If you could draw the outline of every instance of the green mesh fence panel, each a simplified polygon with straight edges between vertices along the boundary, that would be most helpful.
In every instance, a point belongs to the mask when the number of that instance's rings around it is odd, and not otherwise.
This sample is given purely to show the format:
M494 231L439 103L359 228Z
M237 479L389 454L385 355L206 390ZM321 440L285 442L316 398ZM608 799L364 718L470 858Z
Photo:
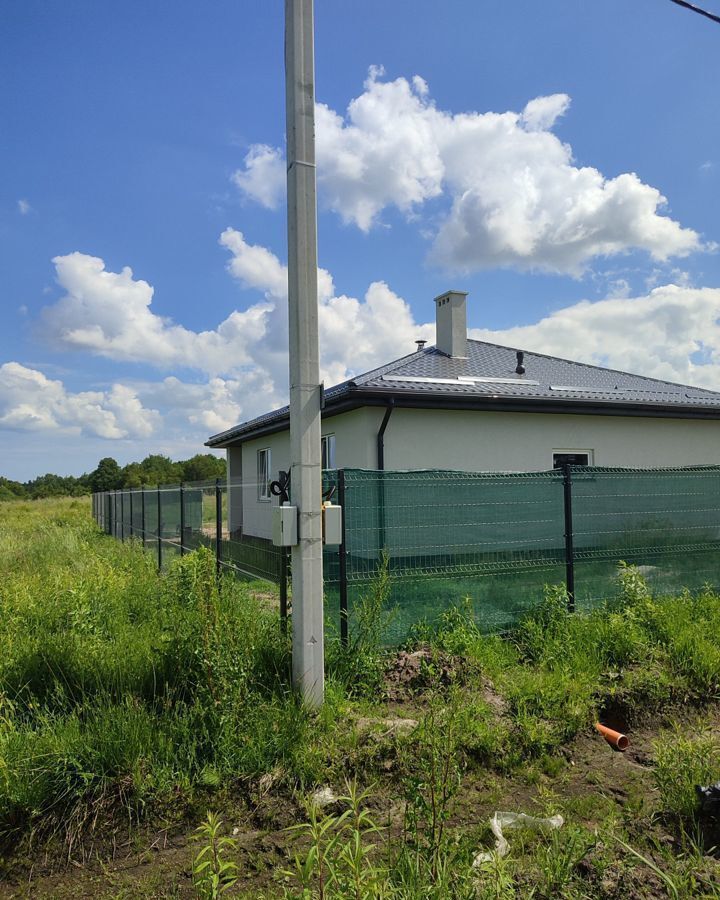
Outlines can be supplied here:
M244 577L258 578L278 584L281 576L281 548L274 546L271 540L243 532L242 528L237 528L231 535L227 529L227 516L228 504L227 487L224 483L221 490L221 512L224 525L221 543L221 555L223 566ZM213 516L217 506L213 503Z
M141 491L133 491L131 494L131 533L133 537L139 540L143 540L143 500Z
M161 490L161 537L165 540L175 542L179 545L180 533L180 493L179 486L163 486Z
M111 502L111 513L110 532L115 538L119 537L119 511L120 509L117 494L113 493L110 498Z
M146 545L152 544L156 544L158 532L158 491L154 488L145 490L145 535Z
M385 552L392 584L390 603L393 611L387 639L392 642L404 639L413 624L437 617L445 608L468 601L480 626L491 631L511 626L522 612L541 598L545 584L564 580L564 520L561 472L497 474L440 471L392 472L345 470L345 521L349 623L352 630L355 606L370 587ZM331 580L327 600L329 616L338 608L339 581L331 554L326 550L326 570Z
M215 487L200 485L187 487L184 490L185 522L185 532L183 538L183 546L190 551L201 546L214 546L215 522L214 516L215 502Z
M695 590L706 584L720 587L720 468L696 468L653 470L629 470L590 468L572 468L573 528L576 564L575 569L576 600L579 609L589 609L616 592L617 565L621 560L638 566L655 593L677 592L685 588Z
M103 523L103 528L106 534L110 534L112 525L112 499L110 493L105 493L103 496L103 512L104 518Z
M199 545L199 540L202 534L203 518L203 489L193 486L184 486L182 492L182 505L183 509L182 526L184 530L181 535L182 544L186 551L190 550Z
M119 501L120 515L120 525L121 537L124 539L129 536L129 497L128 492L124 491L120 495Z
M331 635L338 636L340 624L340 581L339 550L338 546L331 546L323 545L323 573L325 620L326 631ZM324 470L322 474L322 488L323 498L334 503L340 503L337 492L338 486L338 474L336 470Z

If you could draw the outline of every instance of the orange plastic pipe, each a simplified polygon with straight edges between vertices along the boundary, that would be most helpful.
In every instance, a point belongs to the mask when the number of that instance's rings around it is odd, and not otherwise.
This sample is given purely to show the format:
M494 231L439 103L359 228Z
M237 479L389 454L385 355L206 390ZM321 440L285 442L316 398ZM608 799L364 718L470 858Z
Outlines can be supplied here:
M623 734L597 722L595 726L596 729L614 749L623 752L629 747L629 739Z

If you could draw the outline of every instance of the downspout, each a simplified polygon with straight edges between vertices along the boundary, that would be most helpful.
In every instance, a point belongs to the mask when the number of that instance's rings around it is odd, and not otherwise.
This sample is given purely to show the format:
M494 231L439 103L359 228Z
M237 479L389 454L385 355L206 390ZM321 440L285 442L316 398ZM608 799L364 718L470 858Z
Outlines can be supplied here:
M384 416L377 434L377 469L382 472L385 468L384 447L384 435L395 405L395 398L391 397L388 401Z
M378 564L381 564L385 553L387 552L386 531L385 487L384 476L379 476L378 515L378 547L379 551ZM383 472L385 467L384 448L384 435L395 405L395 400L392 396L388 401L382 422L377 434L377 470Z

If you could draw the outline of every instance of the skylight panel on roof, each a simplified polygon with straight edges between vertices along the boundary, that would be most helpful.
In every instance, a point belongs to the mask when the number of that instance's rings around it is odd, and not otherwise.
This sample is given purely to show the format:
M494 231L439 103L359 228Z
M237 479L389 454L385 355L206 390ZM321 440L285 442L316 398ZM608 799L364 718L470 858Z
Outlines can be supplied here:
M609 387L599 388L556 385L550 385L550 390L557 391L581 393L594 393L598 394L619 393L627 392L629 389L625 388Z
M540 382L536 381L516 378L475 377L461 376L454 378L437 378L421 376L383 375L382 381L439 384L448 384L457 386L489 383L490 384L510 384L538 386Z
M482 376L473 377L465 376L458 376L458 381L462 383L486 383L530 385L539 386L538 381L521 378L488 377Z
M437 384L447 384L458 385L458 381L456 378L452 379L435 378L422 376L405 376L383 375L382 378L383 381L420 383Z

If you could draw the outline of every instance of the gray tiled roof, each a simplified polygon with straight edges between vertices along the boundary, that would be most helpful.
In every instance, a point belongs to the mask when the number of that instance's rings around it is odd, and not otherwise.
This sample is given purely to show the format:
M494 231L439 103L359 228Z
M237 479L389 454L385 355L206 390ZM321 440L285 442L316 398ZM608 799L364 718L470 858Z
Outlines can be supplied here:
M467 340L468 355L467 359L451 358L432 347L416 352L328 389L325 393L326 404L355 394L359 401L364 393L386 393L401 397L461 399L514 402L527 401L558 405L582 402L610 407L632 405L637 407L717 411L720 417L720 393L536 353L524 351L525 375L516 375L517 350L483 341ZM288 417L288 407L283 407L210 438L208 444L214 445L256 431Z

